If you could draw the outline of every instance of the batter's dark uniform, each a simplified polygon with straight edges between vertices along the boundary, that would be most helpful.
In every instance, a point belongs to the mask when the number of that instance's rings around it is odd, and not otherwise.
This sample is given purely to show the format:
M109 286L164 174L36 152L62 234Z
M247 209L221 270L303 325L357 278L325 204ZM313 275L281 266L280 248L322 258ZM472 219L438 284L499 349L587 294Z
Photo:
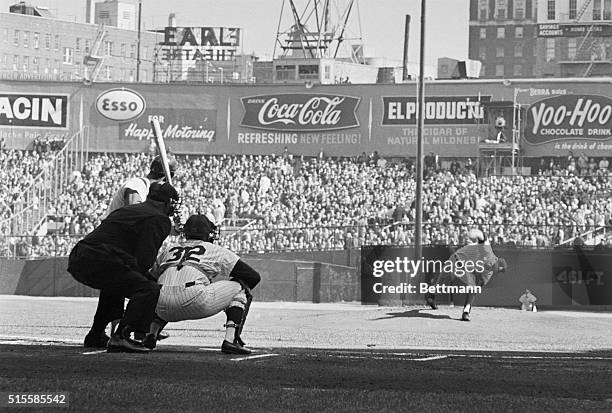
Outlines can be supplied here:
M92 331L103 333L107 324L113 320L122 319L117 330L121 332L127 326L129 331L146 332L152 320L159 295L160 288L156 281L148 275L148 271L154 262L159 249L171 230L171 220L148 199L143 203L126 206L113 212L102 223L75 246L70 254L68 270L76 280L100 291L99 300ZM125 297L131 298L124 314L123 307Z

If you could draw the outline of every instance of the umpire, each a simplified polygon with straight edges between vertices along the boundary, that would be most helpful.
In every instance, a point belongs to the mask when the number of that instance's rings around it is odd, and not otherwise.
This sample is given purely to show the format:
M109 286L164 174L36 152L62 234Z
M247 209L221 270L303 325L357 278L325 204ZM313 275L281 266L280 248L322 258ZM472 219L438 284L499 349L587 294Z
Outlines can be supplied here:
M129 338L132 332L147 332L153 318L159 295L160 287L147 272L154 262L159 249L171 230L170 218L179 202L178 192L168 183L152 183L145 202L126 206L112 212L104 221L73 248L69 258L68 270L76 280L95 289L100 289L99 299L93 325L86 337L85 342L97 341L102 347L105 342L108 352L149 352L142 344ZM108 340L105 331L106 326L111 320L121 319L117 329ZM124 301L126 297L130 299L124 313Z

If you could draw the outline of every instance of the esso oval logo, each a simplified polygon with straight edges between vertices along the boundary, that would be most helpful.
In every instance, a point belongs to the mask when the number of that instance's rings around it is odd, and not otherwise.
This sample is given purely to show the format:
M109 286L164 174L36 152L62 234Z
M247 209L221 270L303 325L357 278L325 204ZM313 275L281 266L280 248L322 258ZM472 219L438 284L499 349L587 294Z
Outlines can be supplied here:
M108 119L116 121L129 121L138 118L145 111L146 105L144 98L137 92L127 89L111 89L100 94L96 101L96 109L101 115Z

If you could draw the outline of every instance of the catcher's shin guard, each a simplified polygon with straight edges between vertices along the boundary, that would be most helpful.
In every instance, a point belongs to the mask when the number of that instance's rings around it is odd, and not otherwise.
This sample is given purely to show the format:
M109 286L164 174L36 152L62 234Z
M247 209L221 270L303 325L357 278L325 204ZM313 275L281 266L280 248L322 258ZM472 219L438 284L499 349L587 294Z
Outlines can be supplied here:
M249 289L245 287L245 294L247 298L247 302L246 302L242 318L239 324L236 328L234 341L238 343L242 346L245 345L240 336L242 332L250 307L253 297Z

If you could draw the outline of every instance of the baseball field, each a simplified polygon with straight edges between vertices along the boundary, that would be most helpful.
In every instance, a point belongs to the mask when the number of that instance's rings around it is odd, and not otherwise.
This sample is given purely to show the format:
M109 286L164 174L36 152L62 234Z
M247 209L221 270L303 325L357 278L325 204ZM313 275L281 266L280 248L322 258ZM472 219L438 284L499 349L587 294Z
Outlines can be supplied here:
M444 306L435 311L421 307L391 307L365 306L358 304L254 303L242 337L254 351L250 356L223 355L219 350L224 333L222 314L209 319L171 324L166 328L171 336L147 355L113 354L81 347L81 342L89 326L97 299L0 296L0 381L0 411L13 411L5 399L10 394L66 392L65 409L70 411L231 412L344 412L371 411L472 412L506 411L553 412L612 412L612 312L560 311L521 312L517 309L473 308L471 322L459 322L461 308ZM49 405L21 405L24 411L49 410Z

